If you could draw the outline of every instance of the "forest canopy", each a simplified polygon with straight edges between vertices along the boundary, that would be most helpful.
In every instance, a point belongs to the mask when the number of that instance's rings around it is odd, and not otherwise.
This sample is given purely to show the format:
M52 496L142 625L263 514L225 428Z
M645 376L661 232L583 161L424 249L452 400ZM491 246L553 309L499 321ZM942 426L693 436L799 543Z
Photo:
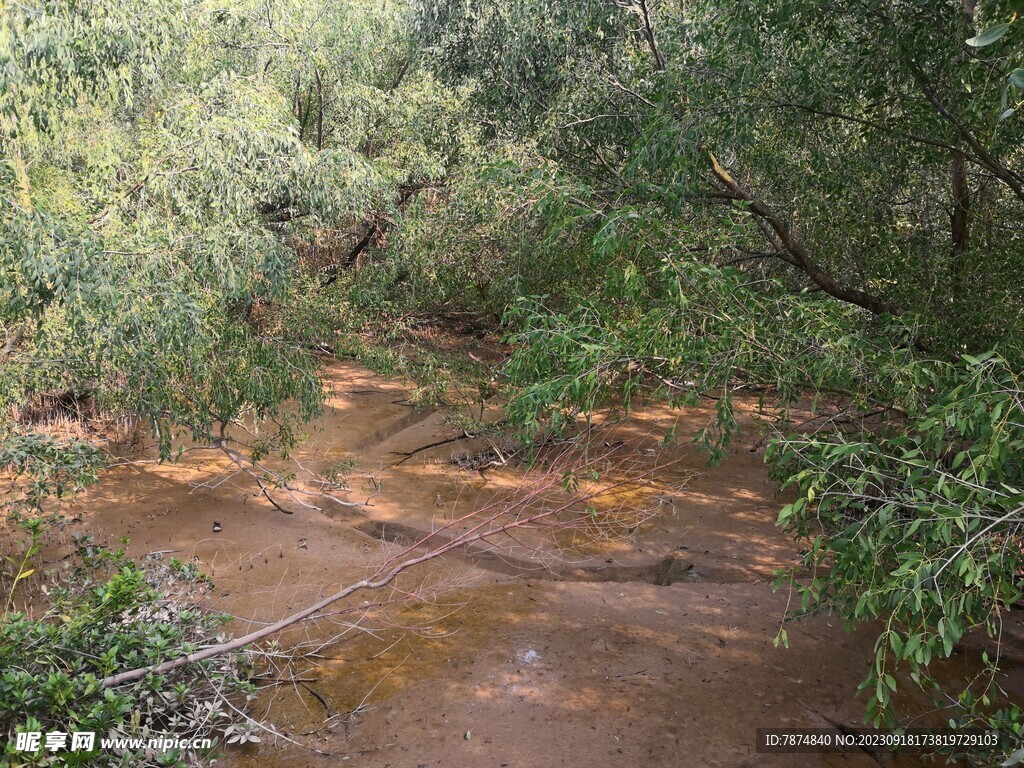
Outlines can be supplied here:
M34 417L42 410L92 411L145 426L169 460L183 438L228 448L230 425L261 425L245 456L287 453L325 399L318 370L323 354L353 356L386 371L456 380L466 372L448 361L416 365L393 351L407 330L439 321L502 337L508 356L479 381L481 398L498 393L507 402L501 428L529 442L601 411L659 399L682 408L716 397L716 419L699 437L711 461L722 458L737 427L731 393L757 391L779 414L766 462L796 500L780 509L778 523L810 546L804 560L819 575L791 582L803 612L832 610L851 622L884 621L863 693L869 721L893 723L894 668L911 670L915 682L932 691L927 669L974 629L997 639L1005 612L1022 601L1021 525L1024 521L1024 121L1024 28L1013 0L876 0L839 4L811 0L723 3L706 0L513 0L497 4L452 0L153 0L20 0L0 9L0 465L18 480L0 504L22 521L47 516L55 499L97 481L109 457L99 436L58 434ZM990 724L1020 739L1021 713L984 675L969 690L950 691L959 725ZM787 408L800 402L836 406L811 428L786 421Z

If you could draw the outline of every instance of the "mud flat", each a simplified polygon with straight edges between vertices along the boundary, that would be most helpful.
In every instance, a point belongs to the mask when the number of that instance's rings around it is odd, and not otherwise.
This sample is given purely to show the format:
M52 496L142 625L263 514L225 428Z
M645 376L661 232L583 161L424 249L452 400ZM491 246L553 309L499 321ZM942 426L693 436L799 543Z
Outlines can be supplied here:
M269 721L286 739L264 734L262 744L231 752L217 764L239 768L334 765L538 768L549 766L845 766L920 765L919 758L866 753L765 755L754 752L757 727L845 728L860 725L863 706L853 695L872 657L873 633L847 634L837 620L821 616L789 627L790 649L772 647L789 596L771 590L773 571L797 563L799 548L773 525L779 500L754 447L760 437L752 427L744 430L723 465L710 470L685 446L658 496L658 514L626 539L539 565L515 551L462 551L426 565L401 583L404 593L360 597L386 602L366 624L342 614L305 625L283 640L317 649L291 683L271 686L257 698L252 715ZM351 364L328 368L332 393L326 412L295 456L302 465L321 467L348 461L350 501L366 502L361 508L297 509L288 516L273 508L246 477L232 475L230 463L211 454L188 454L178 465L132 464L118 469L73 505L73 531L112 543L130 536L129 553L141 557L157 552L194 562L217 583L208 607L235 615L238 633L280 618L370 571L383 558L449 519L455 509L501 483L514 482L515 468L469 471L451 462L452 457L484 447L453 432L440 413L413 409L403 388ZM620 429L655 446L671 427L684 437L707 422L711 411L674 412L654 406L640 410ZM944 674L967 672L973 662L971 650L951 659ZM999 682L1024 694L1019 669ZM66 542L52 540L53 558Z

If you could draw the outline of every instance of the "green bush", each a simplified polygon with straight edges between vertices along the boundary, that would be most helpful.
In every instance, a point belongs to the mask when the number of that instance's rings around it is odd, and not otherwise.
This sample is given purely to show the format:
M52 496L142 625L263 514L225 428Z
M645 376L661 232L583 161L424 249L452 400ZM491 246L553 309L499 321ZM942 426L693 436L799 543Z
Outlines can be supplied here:
M227 702L231 696L243 697L250 689L240 657L219 657L185 667L165 675L150 675L139 682L114 688L101 687L103 678L121 671L180 657L219 640L224 618L201 611L191 599L210 582L187 565L153 562L142 568L126 558L123 551L107 551L80 539L74 559L55 580L60 586L49 591L50 608L37 616L9 611L0 620L0 731L8 736L0 755L5 765L186 766L200 765L207 755L178 750L160 751L100 748L100 738L215 739L243 719ZM95 750L51 753L42 748L35 753L15 751L17 731L63 732L96 732Z

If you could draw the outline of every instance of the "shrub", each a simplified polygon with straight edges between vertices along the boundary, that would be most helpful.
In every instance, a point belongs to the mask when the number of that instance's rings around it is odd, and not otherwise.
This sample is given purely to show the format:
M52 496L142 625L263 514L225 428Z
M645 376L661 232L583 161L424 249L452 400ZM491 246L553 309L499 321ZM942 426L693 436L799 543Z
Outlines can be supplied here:
M216 641L225 617L205 613L191 601L210 581L190 567L153 561L142 567L128 560L123 551L107 551L84 539L77 542L73 566L69 560L54 589L49 590L50 608L35 616L10 611L0 620L0 730L10 737L0 754L7 765L172 766L199 766L206 756L197 751L112 748L100 750L100 738L137 738L200 739L239 729L240 715L227 699L251 691L239 656L225 656L186 666L166 675L150 675L135 684L105 689L100 681L114 673L184 655ZM34 753L15 751L15 731L96 732L95 750L50 753L43 748Z

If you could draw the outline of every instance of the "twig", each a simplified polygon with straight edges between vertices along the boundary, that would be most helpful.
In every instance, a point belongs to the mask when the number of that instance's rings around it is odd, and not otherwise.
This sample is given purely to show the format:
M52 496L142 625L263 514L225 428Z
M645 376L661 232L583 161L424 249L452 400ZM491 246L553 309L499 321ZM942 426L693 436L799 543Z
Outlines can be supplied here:
M295 679L302 687L304 689L314 696L321 704L324 708L328 718L332 718L331 710L325 698L313 688L306 684L306 682L300 679Z
M438 447L472 437L472 436L464 432L462 435L428 444L409 452L390 452L394 455L400 455L406 457L391 466L393 467L399 466L409 460L414 456L420 453L433 448Z

